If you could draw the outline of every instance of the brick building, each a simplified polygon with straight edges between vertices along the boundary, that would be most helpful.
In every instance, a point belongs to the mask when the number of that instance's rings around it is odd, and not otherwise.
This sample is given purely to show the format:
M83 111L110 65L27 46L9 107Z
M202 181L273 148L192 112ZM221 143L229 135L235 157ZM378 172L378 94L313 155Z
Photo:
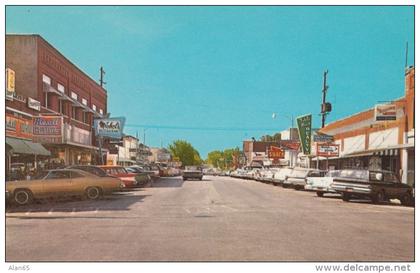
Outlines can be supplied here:
M99 118L107 115L107 91L103 88L39 35L6 35L6 67L15 72L15 93L6 97L6 117L22 119L30 127L27 139L34 143L39 143L51 153L49 157L50 160L63 163L67 165L74 164L87 164L94 163L99 155L92 128L94 118ZM11 150L19 149L18 144L10 142L13 137L12 130L7 130L6 136L10 143Z
M415 95L414 86L414 77L415 71L414 67L406 68L405 79L405 95L387 104L395 107L395 120L378 120L375 116L375 109L374 107L367 110L333 122L321 129L320 132L326 134L334 136L335 143L340 145L340 156L338 157L329 159L329 166L333 165L336 169L353 168L376 169L384 169L393 171L400 174L403 183L414 184L414 162L415 158L414 145L414 99ZM325 160L323 166L320 167L325 167Z

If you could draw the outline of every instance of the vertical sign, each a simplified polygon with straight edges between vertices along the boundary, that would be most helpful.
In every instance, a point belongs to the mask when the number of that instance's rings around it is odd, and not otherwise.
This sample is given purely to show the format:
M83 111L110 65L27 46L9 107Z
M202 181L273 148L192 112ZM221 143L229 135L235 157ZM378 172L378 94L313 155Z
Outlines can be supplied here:
M8 68L6 68L6 87L5 85L6 93L6 99L11 100L13 100L13 97L15 93L15 73L12 69Z
M311 114L309 114L297 118L297 123L299 136L301 144L301 148L302 152L306 155L309 155L311 152L311 132L312 128L311 125L312 118Z

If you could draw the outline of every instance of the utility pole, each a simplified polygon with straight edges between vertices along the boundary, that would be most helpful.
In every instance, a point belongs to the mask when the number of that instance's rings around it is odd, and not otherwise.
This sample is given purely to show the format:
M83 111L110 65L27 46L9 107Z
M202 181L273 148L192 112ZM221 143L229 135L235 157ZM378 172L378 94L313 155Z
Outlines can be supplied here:
M104 75L106 74L105 71L101 65L100 70L100 86L103 87L106 83L104 80Z
M408 42L406 42L406 47L405 62L405 70L407 68L408 64Z
M323 92L322 99L321 109L322 123L321 128L324 128L325 126L325 122L326 116L330 111L331 113L332 106L331 108L331 103L327 102L326 101L326 96L328 88L329 88L327 84L327 78L328 70L326 70L325 72L324 70L323 83L323 87L322 94Z

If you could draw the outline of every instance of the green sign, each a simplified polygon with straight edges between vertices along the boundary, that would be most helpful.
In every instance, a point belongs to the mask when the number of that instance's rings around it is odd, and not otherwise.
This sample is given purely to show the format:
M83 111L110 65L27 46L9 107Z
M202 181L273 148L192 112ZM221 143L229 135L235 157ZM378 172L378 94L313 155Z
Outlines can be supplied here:
M301 143L301 149L304 154L307 155L311 154L311 135L312 123L311 125L312 118L311 114L307 114L309 115L302 116L297 118L297 123L300 141Z

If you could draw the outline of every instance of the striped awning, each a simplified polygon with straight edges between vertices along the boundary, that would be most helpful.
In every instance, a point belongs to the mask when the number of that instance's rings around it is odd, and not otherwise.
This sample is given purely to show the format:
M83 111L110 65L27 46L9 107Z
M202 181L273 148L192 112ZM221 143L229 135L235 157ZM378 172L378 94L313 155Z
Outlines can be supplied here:
M375 150L374 155L379 156L397 156L399 153L399 149L386 149L382 150L376 151Z

